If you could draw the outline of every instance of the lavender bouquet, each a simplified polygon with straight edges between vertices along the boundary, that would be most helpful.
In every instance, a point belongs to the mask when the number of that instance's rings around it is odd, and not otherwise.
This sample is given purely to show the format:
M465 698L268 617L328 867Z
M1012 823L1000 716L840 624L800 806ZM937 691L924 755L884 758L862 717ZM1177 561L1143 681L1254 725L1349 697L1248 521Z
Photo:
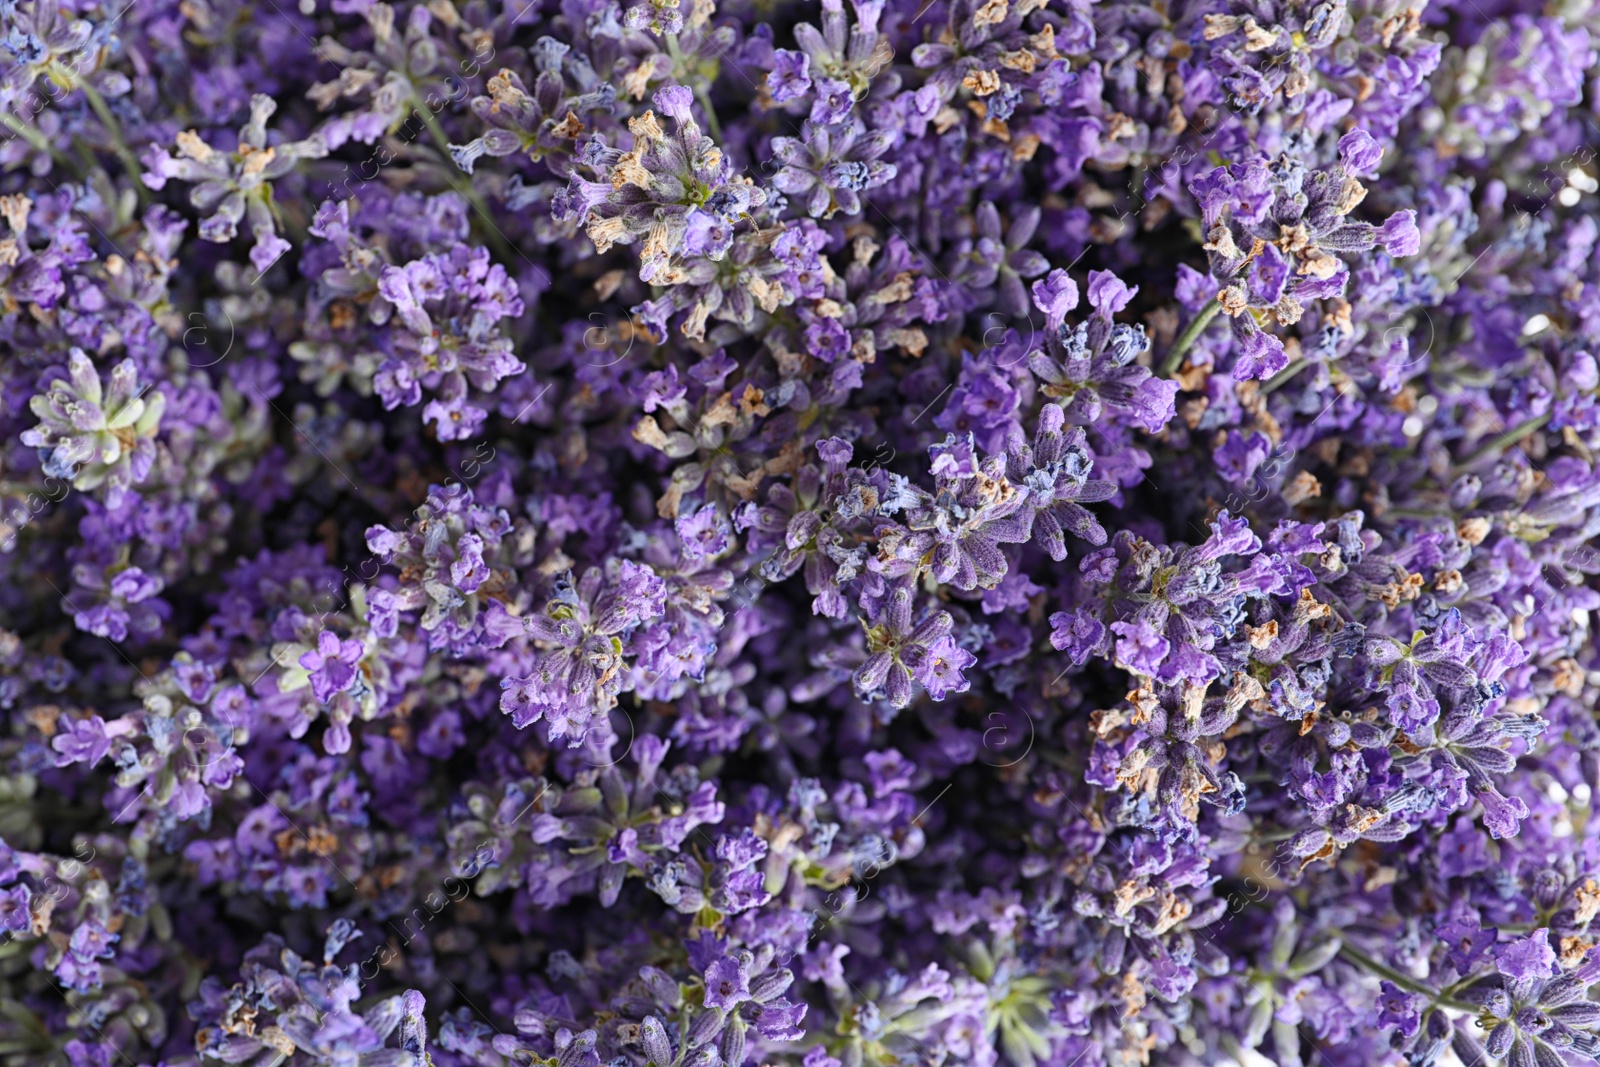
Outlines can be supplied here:
M419 0L0 0L0 1067L1593 1067L1600 1062L1600 243L1600 3L1581 0Z

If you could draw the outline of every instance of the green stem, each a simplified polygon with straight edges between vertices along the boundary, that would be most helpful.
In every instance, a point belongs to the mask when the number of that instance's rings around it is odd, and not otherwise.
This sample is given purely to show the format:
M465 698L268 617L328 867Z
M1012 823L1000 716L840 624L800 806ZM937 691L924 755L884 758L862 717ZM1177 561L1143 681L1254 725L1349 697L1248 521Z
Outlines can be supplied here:
M1427 998L1435 1005L1475 1014L1479 1009L1475 1006L1453 999L1428 985L1370 957L1344 940L1340 949L1340 955L1364 969L1393 983L1400 988Z
M1310 360L1303 357L1292 362L1281 372L1270 379L1262 385L1258 391L1259 395L1269 395L1286 384L1310 364Z
M1258 843L1276 843L1289 840L1296 836L1301 831L1286 829L1258 832L1252 835L1252 840ZM1263 779L1267 781L1276 779Z
M275 200L270 187L264 185L266 205L274 220L282 229L289 232L294 244L302 246L307 242L310 236L304 219L299 211L288 212Z
M697 80L694 92L704 111L707 120L708 130L713 139L719 143L723 140L719 122L711 102L706 86Z
M723 140L719 122L710 100L706 79L690 76L677 34L668 34L666 38L669 53L680 82L694 85L693 93L696 99L701 105L706 117L708 130L714 140L721 142Z
M1340 954L1364 969L1388 980L1400 987L1414 993L1425 996L1432 1000L1437 1000L1442 994L1426 984L1371 957L1345 940L1341 945Z
M455 165L449 151L450 145L449 139L431 108L424 101L414 100L414 109L421 117L425 126L443 157L446 179L454 189L465 197L488 226L487 240L505 262L510 263L512 259L512 250L507 239L494 224L486 205L477 189L468 180L464 187L458 184L450 171Z
M1203 308L1187 326L1167 354L1160 370L1162 377L1171 377L1181 365L1183 358L1194 343L1220 311L1222 306L1220 302L1214 300Z
M453 160L449 153L450 142L437 117L425 101L414 100L414 109L421 118L430 135L435 142L439 152L443 154L446 160Z
M1501 433L1479 448L1458 464L1458 469L1468 469L1484 458L1498 453L1511 443L1540 429L1550 421L1551 413L1547 412L1541 415L1532 417Z
M15 134L20 136L37 151L45 153L64 166L70 166L70 161L49 143L43 134L25 122L4 111L0 111L0 120Z
M142 204L147 198L148 194L140 177L141 167L124 139L120 125L99 91L85 78L76 85L83 93L91 108L99 118L112 144L113 149L124 168L129 180Z

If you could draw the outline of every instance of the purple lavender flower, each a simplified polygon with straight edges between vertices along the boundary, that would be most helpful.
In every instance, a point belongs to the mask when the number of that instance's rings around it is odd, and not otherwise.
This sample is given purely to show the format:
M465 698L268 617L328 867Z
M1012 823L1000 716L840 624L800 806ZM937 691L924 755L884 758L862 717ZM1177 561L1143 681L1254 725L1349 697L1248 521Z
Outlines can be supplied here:
M578 0L526 5L359 0L290 4L0 2L0 812L0 1061L52 1067L225 1063L269 1067L771 1067L1485 1064L1584 1067L1599 1059L1600 653L1600 241L1592 140L1600 49L1577 7L1272 5L826 0L817 5Z
M301 160L324 157L328 150L324 137L316 136L297 142L267 143L266 123L279 106L269 95L257 94L250 99L250 119L238 132L236 149L231 154L217 151L190 129L177 135L176 144L181 157L175 160L169 152L153 143L143 159L148 170L141 176L144 184L159 191L172 179L193 184L191 204L209 213L199 227L200 236L209 242L229 242L236 236L239 222L247 222L254 240L249 259L260 277L292 246L278 234L272 207L272 181L289 173Z
M318 700L326 703L337 693L348 689L356 679L357 666L365 651L363 644L359 640L342 639L335 633L325 630L318 634L316 648L302 655L297 663L309 673L310 684Z
M910 589L898 584L889 595L883 621L867 633L868 658L854 673L856 689L865 696L882 689L893 706L904 707L911 701L914 683L921 683L935 700L942 699L949 693L965 691L969 684L961 672L976 663L976 658L953 642L951 635L953 620L947 612L935 612L914 625Z
M573 221L585 225L599 252L617 244L642 243L640 276L646 283L660 278L701 220L730 222L766 202L763 190L735 173L731 164L691 115L692 91L685 86L669 86L655 93L653 101L674 122L675 133L669 137L650 111L629 122L635 148L620 153L599 140L590 141L580 152L579 158L603 180L594 183L574 176L559 209ZM726 251L731 234L710 250L714 257Z
M665 585L648 567L625 561L605 574L595 568L588 571L576 586L563 581L541 617L531 617L524 623L535 643L549 650L538 653L530 676L505 678L500 705L519 729L547 718L551 740L562 737L574 746L582 743L596 715L613 707L624 682L624 640L640 623L660 616L664 609Z
M855 117L832 125L806 121L800 138L780 137L773 140L773 155L782 166L773 177L773 186L786 195L804 198L805 211L813 218L831 218L841 210L847 215L858 215L862 210L861 193L886 184L898 174L896 165L879 159L891 148L892 140L888 133L870 135Z
M68 361L68 379L52 379L47 392L34 397L29 406L41 424L21 435L22 443L43 450L45 474L70 481L75 488L88 491L105 485L107 505L116 507L125 492L147 478L155 458L154 442L166 404L166 394L139 385L139 373L133 360L124 360L112 368L109 389L103 389L101 379L88 357L75 347Z

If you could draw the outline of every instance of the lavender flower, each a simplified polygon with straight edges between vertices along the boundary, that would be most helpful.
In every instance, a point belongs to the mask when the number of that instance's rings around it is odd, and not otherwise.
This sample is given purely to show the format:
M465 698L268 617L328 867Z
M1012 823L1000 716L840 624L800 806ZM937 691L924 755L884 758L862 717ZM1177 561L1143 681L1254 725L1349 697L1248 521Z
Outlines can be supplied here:
M704 0L177 2L0 0L0 983L0 1067L514 1067L1119 1067L1212 1064L1584 1067L1600 1059L1600 725L1600 552L1600 239L1592 142L1599 55L1584 6L1140 4L982 0L719 4Z
M41 424L21 435L22 443L45 451L43 468L47 476L69 480L75 488L88 491L104 485L107 504L115 508L127 491L148 476L155 458L155 439L166 405L166 394L140 386L137 367L132 360L123 360L112 369L108 388L103 385L100 375L84 352L74 348L68 360L68 379L53 378L48 392L35 396L28 405Z

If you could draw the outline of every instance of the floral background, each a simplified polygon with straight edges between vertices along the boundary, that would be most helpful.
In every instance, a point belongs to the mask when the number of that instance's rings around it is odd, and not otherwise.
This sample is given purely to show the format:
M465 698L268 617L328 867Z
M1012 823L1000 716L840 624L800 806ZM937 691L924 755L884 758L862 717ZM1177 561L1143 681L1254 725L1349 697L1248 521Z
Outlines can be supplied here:
M1592 628L1600 569L1600 198L1600 6L1581 0L575 0L0 0L0 1064L4 1067L801 1067L1237 1065L1241 1067L1583 1067L1600 1062L1600 658Z

